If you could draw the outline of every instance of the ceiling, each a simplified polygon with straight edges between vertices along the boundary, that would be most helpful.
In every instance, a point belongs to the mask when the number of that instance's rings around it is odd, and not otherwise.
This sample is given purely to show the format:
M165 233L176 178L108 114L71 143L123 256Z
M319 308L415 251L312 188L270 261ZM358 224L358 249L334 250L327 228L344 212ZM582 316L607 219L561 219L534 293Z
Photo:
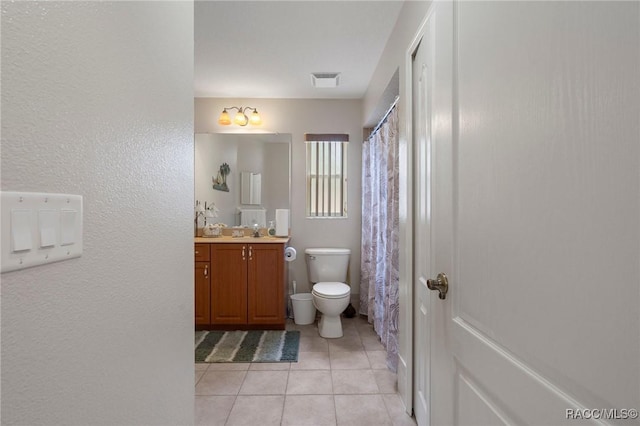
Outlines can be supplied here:
M323 98L356 99L363 97L402 7L402 0L386 1L248 1L237 0L233 1L195 1L195 52L194 89L196 97L261 98ZM326 73L340 72L339 87L318 89L311 85L311 73Z

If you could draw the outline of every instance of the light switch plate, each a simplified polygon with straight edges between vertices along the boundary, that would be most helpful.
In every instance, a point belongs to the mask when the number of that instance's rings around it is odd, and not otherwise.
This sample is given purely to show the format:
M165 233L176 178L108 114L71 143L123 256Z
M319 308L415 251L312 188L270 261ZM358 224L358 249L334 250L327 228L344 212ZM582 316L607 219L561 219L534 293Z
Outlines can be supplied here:
M1 225L1 260L0 269L2 273L18 270L34 266L80 257L83 249L82 238L83 221L82 216L82 195L23 192L14 192L2 191L0 195Z

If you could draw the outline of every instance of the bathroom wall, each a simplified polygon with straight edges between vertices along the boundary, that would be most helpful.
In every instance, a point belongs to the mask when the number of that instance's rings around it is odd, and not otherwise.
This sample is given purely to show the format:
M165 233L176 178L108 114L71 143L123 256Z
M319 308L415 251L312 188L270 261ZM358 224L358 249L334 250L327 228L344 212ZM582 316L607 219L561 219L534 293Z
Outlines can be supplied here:
M375 70L368 88L363 99L363 114L362 119L366 126L374 125L379 119L380 114L384 112L393 96L388 89L394 85L396 77L400 99L398 103L400 162L400 202L399 206L400 228L400 248L399 252L400 272L399 295L400 299L399 324L399 345L398 390L409 412L411 411L412 381L410 374L412 359L412 318L411 308L413 301L409 291L412 284L413 253L412 249L411 194L413 190L410 171L412 158L407 132L409 116L407 102L410 85L406 80L407 73L406 64L407 52L428 12L431 1L405 1L397 21Z
M390 83L394 78L394 74L399 71L399 76L400 92L402 94L406 70L404 64L408 48L413 40L420 25L426 17L431 1L419 0L421 1L405 1L392 32L389 38L363 98L363 119L364 127L370 127L375 125L386 110L393 97L389 98L386 92ZM403 122L401 121L400 126L402 131ZM402 108L399 113L402 114Z
M193 424L193 242L192 237L193 187L193 8L192 2L2 2L2 68L1 81L2 121L1 184L3 191L35 191L81 194L84 201L84 252L81 258L2 274L1 412L3 425L184 425Z
M298 292L310 292L303 252L307 247L343 247L351 249L350 278L353 294L359 294L360 265L361 193L362 100L275 99L252 99L195 98L195 133L216 132L269 132L292 133L291 219L292 244L298 251L298 259L289 264L289 281L296 280ZM306 191L306 155L304 139L304 133L345 133L350 135L348 155L348 219L307 219L305 213ZM242 129L237 126L221 126L216 122L223 108L231 106L249 106L258 108L263 119L263 124L257 129Z

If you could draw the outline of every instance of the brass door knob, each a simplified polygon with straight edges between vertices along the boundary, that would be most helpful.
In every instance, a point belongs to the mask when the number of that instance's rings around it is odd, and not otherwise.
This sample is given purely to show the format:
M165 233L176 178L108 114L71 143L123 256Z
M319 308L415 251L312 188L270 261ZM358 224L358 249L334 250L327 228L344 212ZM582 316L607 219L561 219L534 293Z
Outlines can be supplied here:
M436 280L431 279L427 280L427 285L430 290L435 290L439 291L439 298L444 300L448 291L448 279L445 273L439 273Z

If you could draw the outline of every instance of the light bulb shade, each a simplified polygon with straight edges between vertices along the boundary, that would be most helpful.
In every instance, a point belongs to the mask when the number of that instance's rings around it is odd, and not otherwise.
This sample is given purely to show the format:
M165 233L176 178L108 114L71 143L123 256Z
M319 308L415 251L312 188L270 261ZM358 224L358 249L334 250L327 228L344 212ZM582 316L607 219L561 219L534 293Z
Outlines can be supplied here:
M234 122L238 125L242 126L246 126L248 121L248 119L246 115L243 112L239 111L238 112L234 118Z
M254 110L252 114L251 115L249 120L252 125L260 125L262 122L260 115L259 115L257 110Z
M201 213L205 212L205 210L202 204L197 204L195 208L195 211L199 213Z
M218 119L218 123L221 125L230 125L232 122L228 113L225 108Z

